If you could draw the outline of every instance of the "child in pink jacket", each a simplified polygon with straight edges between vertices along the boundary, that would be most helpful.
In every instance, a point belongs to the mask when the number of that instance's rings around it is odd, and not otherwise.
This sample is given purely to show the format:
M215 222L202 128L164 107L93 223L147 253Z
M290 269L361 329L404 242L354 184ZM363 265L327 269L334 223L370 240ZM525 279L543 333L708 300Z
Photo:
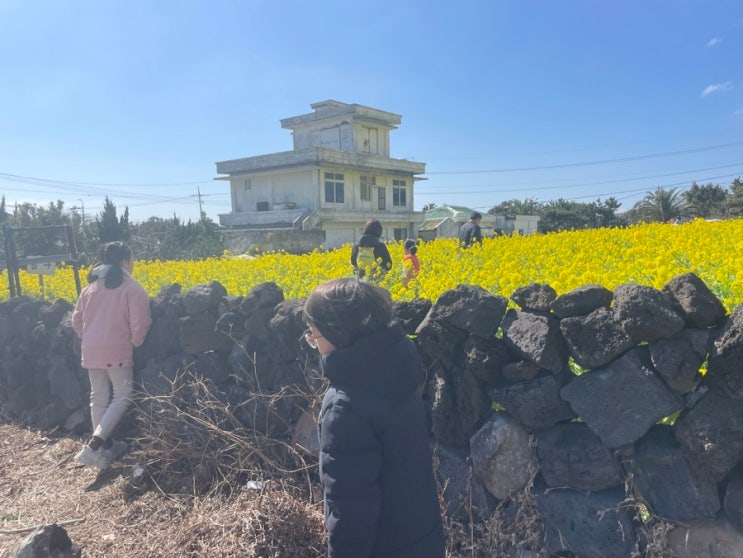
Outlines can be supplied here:
M72 326L81 340L82 366L88 370L91 385L90 402L93 436L75 457L79 463L104 469L126 452L125 442L113 442L110 435L123 416L131 400L133 380L133 349L142 344L151 324L149 297L143 287L131 277L133 266L131 249L120 242L112 242L105 245L103 251L103 264L94 268L88 275L88 284L81 292L72 316Z
M420 263L417 255L417 242L413 239L406 239L403 246L404 255L402 271L403 279L403 286L407 288L409 284L420 272Z

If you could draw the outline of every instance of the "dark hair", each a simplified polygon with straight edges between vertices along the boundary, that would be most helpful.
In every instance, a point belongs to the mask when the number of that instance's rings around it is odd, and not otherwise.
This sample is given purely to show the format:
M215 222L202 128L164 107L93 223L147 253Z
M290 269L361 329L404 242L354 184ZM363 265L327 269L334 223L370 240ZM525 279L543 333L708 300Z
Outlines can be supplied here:
M413 239L407 239L404 243L404 247L409 253L414 254L417 252L417 244L415 240Z
M356 278L340 278L324 282L313 290L305 303L303 317L307 324L316 327L325 338L338 348L350 346L359 339L388 327L393 318L391 295L388 291L367 281Z
M363 229L363 234L370 234L379 237L381 237L383 230L381 222L374 218L367 219L367 221Z
M106 274L104 282L105 287L111 289L118 287L123 281L124 274L123 273L122 262L125 260L131 260L132 256L131 249L120 241L116 241L105 244L102 248L101 253L101 260L104 265L110 265L111 267ZM94 282L98 277L93 270L88 273L87 279L89 283Z
M482 219L482 215L478 212L473 212L470 216L471 221L472 220L475 220Z

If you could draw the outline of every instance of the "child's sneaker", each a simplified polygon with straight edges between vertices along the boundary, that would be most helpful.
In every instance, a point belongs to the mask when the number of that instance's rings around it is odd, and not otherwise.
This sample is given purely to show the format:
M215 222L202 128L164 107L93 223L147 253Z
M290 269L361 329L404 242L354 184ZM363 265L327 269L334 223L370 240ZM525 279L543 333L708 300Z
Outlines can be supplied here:
M90 446L86 444L79 453L75 456L75 460L83 465L96 467L100 469L104 469L108 467L111 462L103 449L93 450Z

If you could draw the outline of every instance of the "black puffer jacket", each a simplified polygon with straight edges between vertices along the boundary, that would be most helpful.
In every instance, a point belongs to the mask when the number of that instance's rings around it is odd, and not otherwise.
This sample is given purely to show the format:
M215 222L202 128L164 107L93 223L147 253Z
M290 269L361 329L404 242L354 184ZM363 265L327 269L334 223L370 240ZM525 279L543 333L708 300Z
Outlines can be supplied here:
M432 455L420 389L423 371L416 348L398 325L360 339L350 347L335 350L322 358L323 371L331 384L324 397L319 424L320 446L320 474L324 489L329 558L444 558L444 536L432 466Z
M374 256L376 260L381 260L380 271L383 274L387 273L392 267L392 260L387 247L378 236L371 234L363 234L359 239L352 247L351 256L351 263L354 269L358 271L357 263L357 259L360 246L370 246L374 248Z
M461 226L459 235L460 241L460 245L465 248L470 247L475 242L482 244L482 236L481 227L476 222L469 220Z

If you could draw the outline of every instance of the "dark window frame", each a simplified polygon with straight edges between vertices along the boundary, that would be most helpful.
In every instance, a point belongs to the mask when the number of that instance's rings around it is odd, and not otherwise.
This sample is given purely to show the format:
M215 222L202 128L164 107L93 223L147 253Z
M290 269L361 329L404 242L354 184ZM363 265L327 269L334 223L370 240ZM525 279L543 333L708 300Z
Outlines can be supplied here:
M324 184L325 188L324 197L325 203L343 204L345 199L345 178L343 173L325 172L324 175L325 180Z

